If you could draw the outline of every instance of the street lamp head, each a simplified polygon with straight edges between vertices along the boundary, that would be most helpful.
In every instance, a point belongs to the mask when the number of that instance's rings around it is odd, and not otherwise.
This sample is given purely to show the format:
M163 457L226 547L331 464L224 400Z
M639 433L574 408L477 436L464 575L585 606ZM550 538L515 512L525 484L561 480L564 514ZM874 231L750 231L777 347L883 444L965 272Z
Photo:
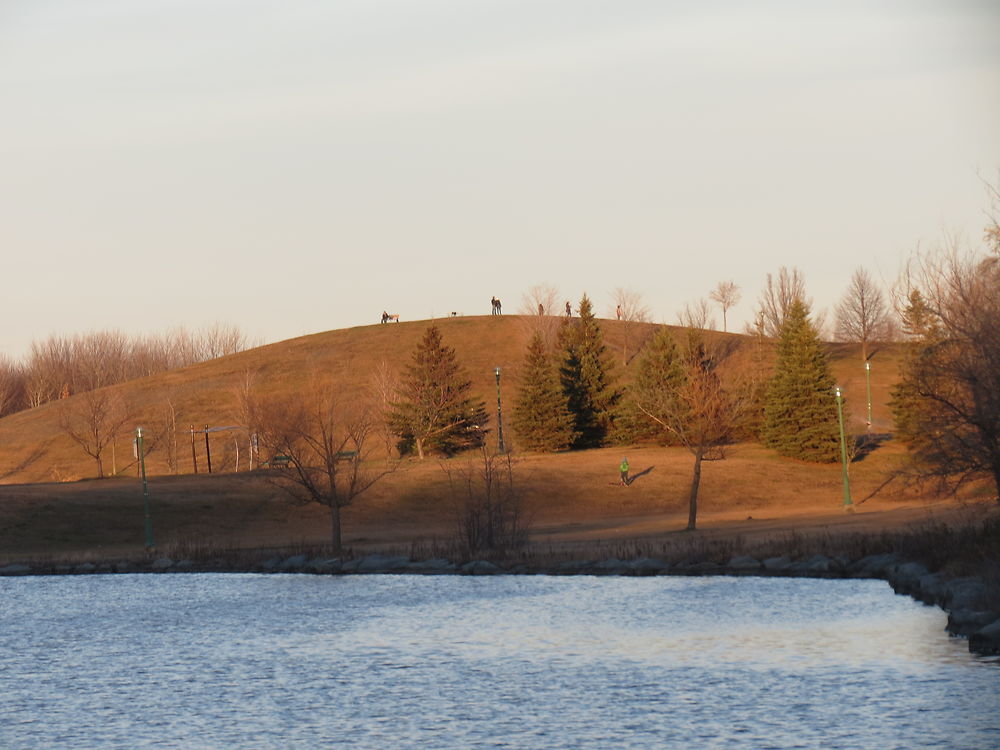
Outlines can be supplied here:
M494 369L495 374L498 378L499 377L501 372L501 368L498 366L497 365Z
M841 398L841 390L839 386L835 386L835 394L837 398Z
M870 362L866 361L865 364L865 369L870 371Z
M136 436L141 438L142 436L142 427L140 426L136 428Z

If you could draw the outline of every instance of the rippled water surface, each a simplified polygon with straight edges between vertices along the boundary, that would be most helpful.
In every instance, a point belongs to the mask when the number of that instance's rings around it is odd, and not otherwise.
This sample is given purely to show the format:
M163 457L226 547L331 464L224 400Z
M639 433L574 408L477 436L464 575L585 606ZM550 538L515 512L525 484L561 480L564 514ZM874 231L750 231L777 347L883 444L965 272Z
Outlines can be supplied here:
M246 747L265 748L340 746L359 748L440 747L593 748L620 747L1000 748L1000 664L968 655L966 642L945 636L943 613L894 594L883 582L736 578L449 577L189 575L0 578L0 748Z

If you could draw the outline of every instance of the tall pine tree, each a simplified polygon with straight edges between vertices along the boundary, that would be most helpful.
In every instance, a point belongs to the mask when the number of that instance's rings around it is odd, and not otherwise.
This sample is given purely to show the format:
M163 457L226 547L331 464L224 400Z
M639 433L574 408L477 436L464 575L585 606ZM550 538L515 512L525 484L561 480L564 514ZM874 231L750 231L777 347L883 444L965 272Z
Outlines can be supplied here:
M589 298L584 294L579 306L579 319L565 322L560 332L560 338L563 360L560 370L562 385L574 423L575 438L572 448L592 448L602 446L609 435L613 422L613 411L620 397L619 391L614 387L611 374L612 365L603 341L603 334L594 314Z
M833 379L827 356L823 350L817 332L809 320L807 307L797 298L789 308L780 331L774 375L769 382L765 402L762 435L764 444L785 456L818 462L832 462L839 458L839 431Z
M471 382L464 375L458 363L454 350L444 344L437 326L430 326L414 351L411 364L407 367L400 386L399 400L393 403L390 418L392 429L401 439L401 450L414 449L422 460L427 449L450 454L467 447L481 445L488 420L484 402L471 396Z
M548 350L541 332L536 332L530 342L525 358L520 390L514 409L513 426L522 444L530 450L545 451L556 451L565 449L574 441L573 416L569 411L566 397L562 389L557 368L552 356Z

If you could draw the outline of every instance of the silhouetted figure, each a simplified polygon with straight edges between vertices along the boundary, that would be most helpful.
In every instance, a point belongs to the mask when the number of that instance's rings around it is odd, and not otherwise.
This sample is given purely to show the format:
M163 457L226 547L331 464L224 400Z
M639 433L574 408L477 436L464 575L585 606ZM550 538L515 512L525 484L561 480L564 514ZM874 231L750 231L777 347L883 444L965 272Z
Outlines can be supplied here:
M502 309L501 300L498 298L496 298L496 314L498 315L502 315Z
M618 304L616 308L616 315L618 320L622 320L622 308L621 304Z
M542 303L538 303L538 315L540 316L544 315L544 308Z
M572 310L571 305L569 301L566 301L565 306L566 317L571 317L572 315Z
M384 310L381 317L381 323L384 324L388 321L389 317L388 313Z

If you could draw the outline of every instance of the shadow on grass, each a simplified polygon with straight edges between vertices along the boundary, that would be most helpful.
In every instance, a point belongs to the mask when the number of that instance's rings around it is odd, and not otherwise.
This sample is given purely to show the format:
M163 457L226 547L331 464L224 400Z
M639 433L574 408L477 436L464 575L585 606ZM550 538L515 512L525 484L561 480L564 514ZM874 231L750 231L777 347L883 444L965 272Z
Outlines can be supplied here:
M627 486L630 486L637 480L641 477L648 475L656 466L650 466L644 470L630 477L627 482Z
M892 439L892 433L875 433L855 436L854 442L854 455L850 463L861 462L884 443Z

